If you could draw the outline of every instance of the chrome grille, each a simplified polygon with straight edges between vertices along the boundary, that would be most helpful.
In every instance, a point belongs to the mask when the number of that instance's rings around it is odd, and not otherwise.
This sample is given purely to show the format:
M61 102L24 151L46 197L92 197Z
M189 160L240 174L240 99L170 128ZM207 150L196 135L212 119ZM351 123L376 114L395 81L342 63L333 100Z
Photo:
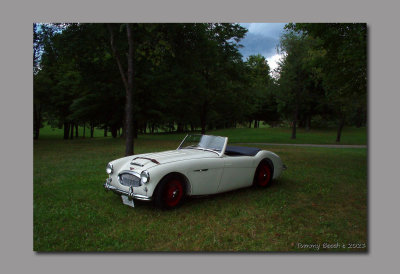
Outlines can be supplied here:
M137 187L141 186L140 178L132 174L126 173L121 173L123 174L119 174L118 177L120 183L125 186L130 186Z

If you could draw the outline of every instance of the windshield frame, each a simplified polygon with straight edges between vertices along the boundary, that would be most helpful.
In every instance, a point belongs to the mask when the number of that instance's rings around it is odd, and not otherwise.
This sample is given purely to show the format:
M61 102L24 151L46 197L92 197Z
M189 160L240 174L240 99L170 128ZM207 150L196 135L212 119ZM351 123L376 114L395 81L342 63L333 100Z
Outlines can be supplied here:
M220 152L215 150L210 149L206 148L198 147L189 148L203 151L207 151L216 153L219 157L222 157L224 155L226 148L228 140L228 137L211 135L199 134L187 134L178 147L177 150L182 149L189 149L187 148L182 148L182 146L187 138L190 136L196 135L200 136L204 136L217 137L224 138L224 143Z

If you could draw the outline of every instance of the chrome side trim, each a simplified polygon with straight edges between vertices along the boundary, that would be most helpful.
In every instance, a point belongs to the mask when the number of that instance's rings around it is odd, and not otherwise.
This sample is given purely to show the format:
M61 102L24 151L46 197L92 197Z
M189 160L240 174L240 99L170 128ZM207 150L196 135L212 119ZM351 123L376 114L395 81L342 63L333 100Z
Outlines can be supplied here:
M133 187L130 187L129 191L126 191L115 187L108 183L108 179L105 184L104 182L103 188L104 187L106 191L110 191L110 190L117 194L129 196L127 197L137 199L139 200L150 201L153 199L150 197L149 197L139 194L134 194L133 191Z
M208 169L197 169L199 170L194 170L194 172L199 172L208 171Z

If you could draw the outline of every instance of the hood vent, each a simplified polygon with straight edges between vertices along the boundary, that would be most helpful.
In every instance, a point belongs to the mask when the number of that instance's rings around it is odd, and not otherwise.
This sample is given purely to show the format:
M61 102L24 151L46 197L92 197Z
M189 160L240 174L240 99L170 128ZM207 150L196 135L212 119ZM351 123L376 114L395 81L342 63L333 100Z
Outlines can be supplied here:
M133 162L134 161L138 159L141 159L148 160L156 164L161 164L156 160L151 158L145 157L136 157L132 159L131 164L131 165L135 165L143 167L144 165L145 164L141 164Z
M133 162L132 162L129 164L138 166L143 167L144 165L139 163Z

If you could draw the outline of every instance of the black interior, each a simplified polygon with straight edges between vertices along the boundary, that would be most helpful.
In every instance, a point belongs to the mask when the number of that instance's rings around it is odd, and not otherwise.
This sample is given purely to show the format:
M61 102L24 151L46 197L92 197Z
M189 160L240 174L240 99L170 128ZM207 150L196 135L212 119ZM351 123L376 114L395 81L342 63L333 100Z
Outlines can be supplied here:
M225 152L226 155L231 156L254 156L261 150L258 148L250 147L232 146L227 146Z

